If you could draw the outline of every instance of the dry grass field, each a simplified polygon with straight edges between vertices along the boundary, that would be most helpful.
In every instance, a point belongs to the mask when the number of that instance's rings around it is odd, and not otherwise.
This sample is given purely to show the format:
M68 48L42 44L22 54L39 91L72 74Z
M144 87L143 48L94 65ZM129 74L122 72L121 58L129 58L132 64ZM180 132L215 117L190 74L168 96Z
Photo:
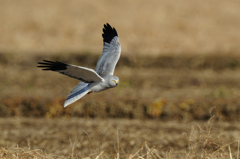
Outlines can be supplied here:
M239 0L185 1L142 1L76 1L54 0L50 1L2 0L0 4L0 89L0 158L112 158L190 158L194 159L201 158L207 159L218 158L239 158L240 122L240 30L240 4ZM99 93L87 95L77 102L64 109L63 104L68 94L78 81L53 72L42 71L36 67L38 61L45 59L50 60L56 60L72 64L94 68L102 50L102 41L101 32L103 25L107 21L116 28L119 34L122 47L122 54L117 66L115 73L120 79L120 83L118 87Z
M196 54L223 53L238 53L240 50L239 46L240 36L239 27L240 29L240 4L239 0L210 0L195 1L185 0L174 1L154 0L149 1L143 0L138 1L136 0L131 1L123 0L114 1L106 0L100 2L96 0L90 1L82 1L74 0L70 1L62 0L54 0L50 1L44 0L38 0L34 1L24 0L19 1L15 0L2 0L0 7L0 18L1 22L0 27L0 51L38 53L77 52L82 51L99 53L102 48L102 38L100 33L103 23L107 22L116 27L120 36L123 54L155 54L155 55L172 53L178 55L184 53Z
M101 120L77 118L65 119L55 119L48 120L28 118L5 118L0 120L1 132L1 137L0 144L5 146L0 149L0 158L22 158L26 157L47 158L119 158L153 158L221 158L223 159L230 158L230 153L235 159L239 153L238 142L240 126L238 122L217 122L213 121L205 122L182 122L170 121L164 122L160 120L140 120L118 119L101 119Z

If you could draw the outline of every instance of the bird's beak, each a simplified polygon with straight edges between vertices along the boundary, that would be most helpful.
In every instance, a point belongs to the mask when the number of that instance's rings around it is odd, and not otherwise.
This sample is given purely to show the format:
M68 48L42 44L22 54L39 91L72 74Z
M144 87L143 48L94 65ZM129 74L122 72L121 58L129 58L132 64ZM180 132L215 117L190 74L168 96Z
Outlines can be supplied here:
M116 81L117 86L119 83L119 81Z

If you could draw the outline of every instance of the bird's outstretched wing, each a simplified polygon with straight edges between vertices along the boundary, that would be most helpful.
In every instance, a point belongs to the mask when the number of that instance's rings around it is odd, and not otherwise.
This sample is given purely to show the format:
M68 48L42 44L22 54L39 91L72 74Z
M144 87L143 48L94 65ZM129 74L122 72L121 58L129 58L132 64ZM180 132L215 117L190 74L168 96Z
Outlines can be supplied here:
M71 92L68 96L64 104L64 107L66 107L71 104L78 100L88 93L89 92L91 91L91 87L89 86L90 84L88 83L80 82Z
M96 70L97 73L102 76L103 75L113 75L115 67L119 59L121 51L121 47L119 42L119 38L116 30L113 28L108 24L108 23L104 25L102 37L103 37L104 46L103 47L103 51L101 56L97 63Z
M93 69L91 69L84 67L73 65L67 64L60 62L56 61L56 62L45 60L42 61L44 62L38 62L39 66L36 67L40 67L44 68L41 70L48 70L55 71L68 76L82 81L88 83L96 82L104 80L104 79L97 74Z

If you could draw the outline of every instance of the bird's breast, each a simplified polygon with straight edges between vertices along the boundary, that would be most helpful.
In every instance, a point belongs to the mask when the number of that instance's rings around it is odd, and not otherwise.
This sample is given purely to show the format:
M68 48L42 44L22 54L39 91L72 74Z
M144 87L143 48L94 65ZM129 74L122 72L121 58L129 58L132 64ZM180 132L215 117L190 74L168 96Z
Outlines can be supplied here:
M90 84L92 85L91 91L94 92L98 92L103 91L109 88L107 86L104 82L97 82L99 83L94 83Z

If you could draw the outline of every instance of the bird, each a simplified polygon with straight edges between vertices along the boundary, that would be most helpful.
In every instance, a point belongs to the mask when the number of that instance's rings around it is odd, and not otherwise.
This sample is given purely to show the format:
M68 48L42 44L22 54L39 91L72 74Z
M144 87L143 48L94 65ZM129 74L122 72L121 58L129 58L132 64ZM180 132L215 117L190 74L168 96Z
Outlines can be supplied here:
M37 67L43 68L41 69L45 71L51 70L50 71L60 72L59 73L70 77L81 81L78 84L70 93L64 103L64 108L75 102L87 94L94 92L100 92L118 86L119 82L119 78L113 74L117 63L120 57L121 51L121 46L119 40L118 34L115 28L110 25L109 23L104 24L102 38L103 36L103 50L101 55L97 63L95 70L89 68L65 63L57 61L41 60L43 61L39 62Z

